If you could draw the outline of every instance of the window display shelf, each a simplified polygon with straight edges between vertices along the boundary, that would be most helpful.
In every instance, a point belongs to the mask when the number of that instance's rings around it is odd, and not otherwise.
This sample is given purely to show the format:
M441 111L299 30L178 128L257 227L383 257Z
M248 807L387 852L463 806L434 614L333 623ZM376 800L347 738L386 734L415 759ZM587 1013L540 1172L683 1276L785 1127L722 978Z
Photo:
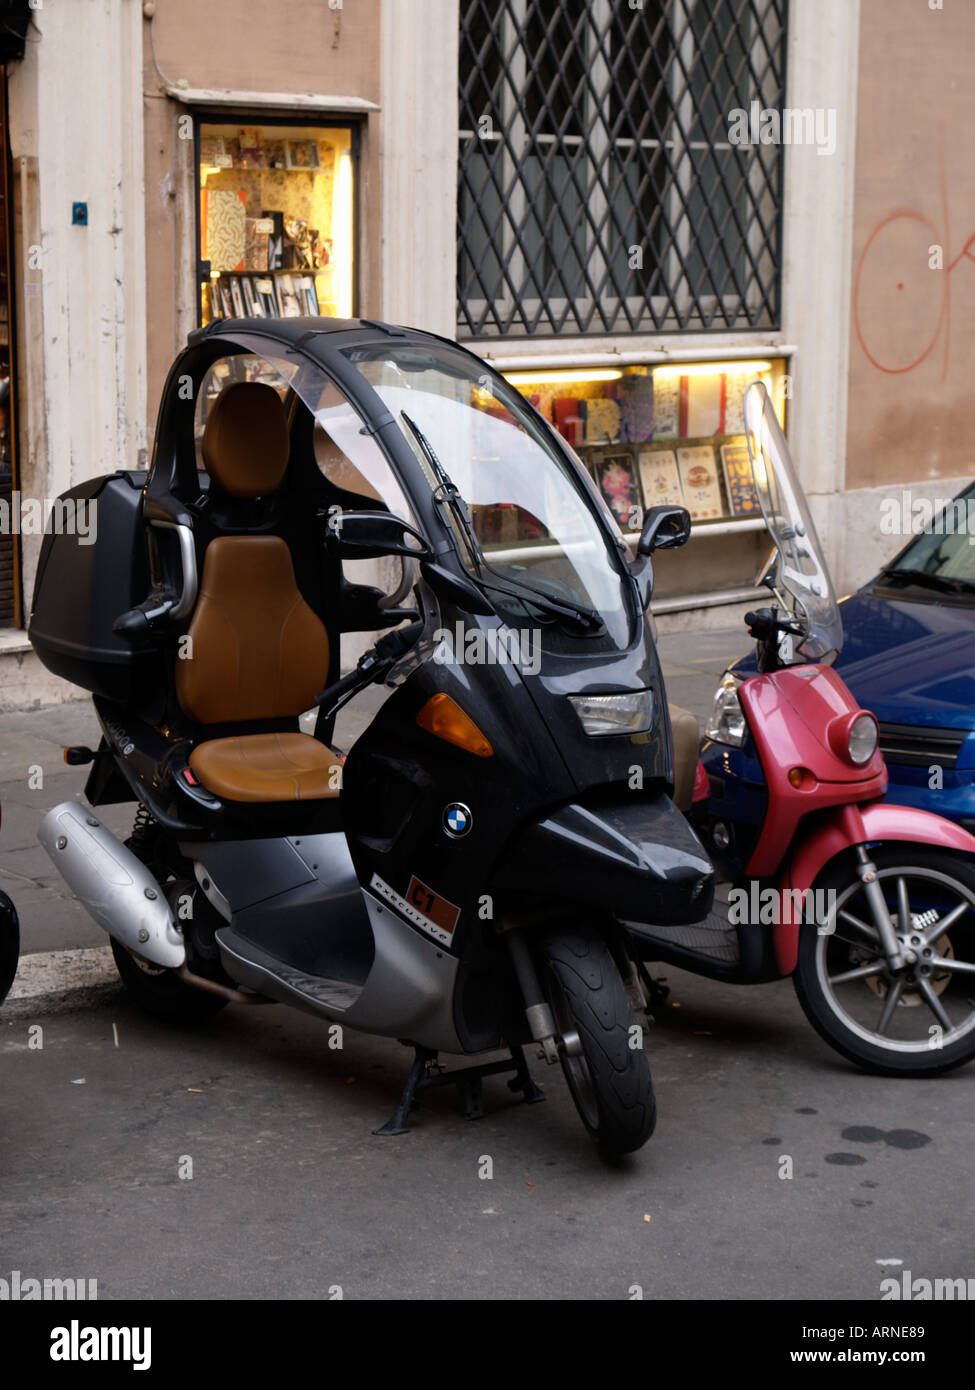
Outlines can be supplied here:
M639 534L646 509L659 504L686 505L694 525L693 535L737 534L762 527L760 508L748 457L743 414L744 390L755 379L765 382L784 424L785 359L777 357L715 359L620 365L536 365L504 374L576 451L628 538Z

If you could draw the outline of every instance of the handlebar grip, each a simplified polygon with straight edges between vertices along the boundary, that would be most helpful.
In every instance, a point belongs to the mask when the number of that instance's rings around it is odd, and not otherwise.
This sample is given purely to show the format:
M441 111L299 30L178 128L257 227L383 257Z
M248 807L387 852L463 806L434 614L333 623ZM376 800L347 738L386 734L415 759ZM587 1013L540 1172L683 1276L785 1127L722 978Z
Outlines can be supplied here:
M320 706L330 703L334 703L348 692L354 690L356 686L363 682L363 674L357 666L351 673L325 688L320 694L315 697L315 703Z
M364 653L353 671L328 687L315 697L316 704L331 708L348 693L359 687L364 687L383 674L417 641L425 625L421 620L386 634Z

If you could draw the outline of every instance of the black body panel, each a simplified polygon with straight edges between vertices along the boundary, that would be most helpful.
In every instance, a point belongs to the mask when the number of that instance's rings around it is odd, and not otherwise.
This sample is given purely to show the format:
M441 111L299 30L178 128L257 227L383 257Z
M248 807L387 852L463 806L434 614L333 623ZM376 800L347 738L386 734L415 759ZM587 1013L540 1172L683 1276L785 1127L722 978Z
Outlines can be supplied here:
M688 923L701 921L711 908L715 881L711 864L689 825L667 796L661 793L651 798L567 805L546 816L521 836L499 874L506 886L527 892L541 880L556 900L603 916L608 911L632 924L648 922Z

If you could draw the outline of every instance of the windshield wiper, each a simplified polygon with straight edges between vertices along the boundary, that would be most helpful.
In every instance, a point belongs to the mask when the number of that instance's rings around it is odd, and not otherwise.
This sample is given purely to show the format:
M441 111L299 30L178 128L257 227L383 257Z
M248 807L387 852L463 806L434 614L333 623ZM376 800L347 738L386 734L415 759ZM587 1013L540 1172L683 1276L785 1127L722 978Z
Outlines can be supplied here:
M881 571L886 576L903 579L914 583L921 587L927 587L941 591L957 593L975 591L975 582L958 578L949 578L919 570L901 567L886 567Z
M604 627L602 618L596 611L570 599L556 599L520 581L508 579L489 565L474 531L466 505L459 490L441 463L432 445L420 427L405 411L401 411L401 417L415 437L438 482L434 497L437 502L450 508L462 529L476 572L473 577L482 587L517 598L565 621L580 623L588 630ZM489 578L486 570L497 579Z

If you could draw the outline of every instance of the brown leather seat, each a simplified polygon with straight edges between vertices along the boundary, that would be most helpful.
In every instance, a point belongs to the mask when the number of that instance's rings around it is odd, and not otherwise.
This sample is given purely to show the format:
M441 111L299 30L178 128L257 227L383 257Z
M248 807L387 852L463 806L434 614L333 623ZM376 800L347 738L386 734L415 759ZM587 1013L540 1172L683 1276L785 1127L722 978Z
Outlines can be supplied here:
M692 804L694 783L699 755L700 736L698 720L691 712L673 704L668 705L673 735L674 753L674 804L682 811L688 811Z
M338 795L341 765L337 754L315 739L299 732L231 737L207 741L194 750L189 761L193 770L204 786L229 800L251 802L321 799Z
M183 711L199 725L220 725L294 718L312 706L328 675L329 645L325 627L298 591L290 550L282 538L271 535L216 536L206 549L198 598L189 627L190 655L176 662L176 694ZM318 799L338 796L337 755L321 742L296 730L220 737L199 743L189 756L190 767L206 789L227 800L252 803ZM203 459L210 476L231 496L250 499L268 496L280 486L287 466L289 446L287 425L278 393L264 383L248 382L226 386L209 413L202 444Z

